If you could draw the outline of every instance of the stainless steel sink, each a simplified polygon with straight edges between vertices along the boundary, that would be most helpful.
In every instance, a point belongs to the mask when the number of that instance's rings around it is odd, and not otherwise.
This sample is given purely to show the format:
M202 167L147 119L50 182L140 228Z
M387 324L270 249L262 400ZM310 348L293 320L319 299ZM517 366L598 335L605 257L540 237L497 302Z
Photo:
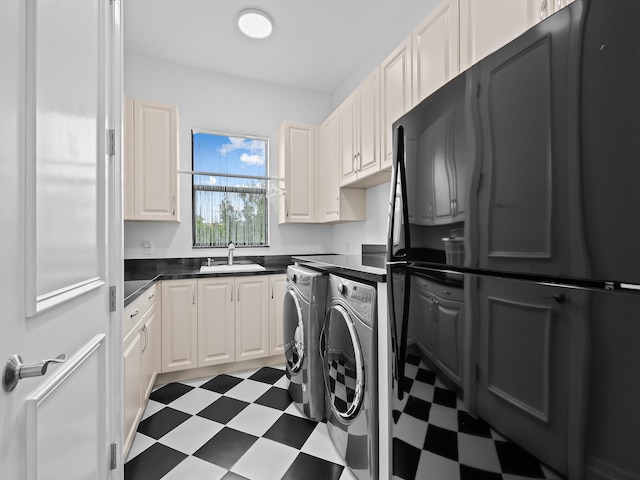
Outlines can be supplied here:
M215 263L210 266L202 266L199 273L225 273L242 272L259 271L263 271L266 269L264 267L258 264L254 263L234 263L233 265L229 265L225 263Z

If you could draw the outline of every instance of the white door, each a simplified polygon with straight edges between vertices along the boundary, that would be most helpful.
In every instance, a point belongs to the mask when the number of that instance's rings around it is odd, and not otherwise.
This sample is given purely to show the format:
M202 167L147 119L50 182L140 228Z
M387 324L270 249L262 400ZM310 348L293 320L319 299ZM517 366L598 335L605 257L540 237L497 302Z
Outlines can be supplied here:
M0 365L13 355L20 355L25 364L34 364L66 353L68 359L60 365L50 365L45 375L21 379L11 392L0 387L0 479L105 479L121 477L122 465L110 471L110 443L121 444L121 328L118 320L121 314L122 268L121 251L120 148L111 156L107 150L106 130L115 130L116 146L120 137L121 60L120 3L107 0L7 0L0 3L0 139L0 246L3 256L0 278ZM116 312L110 312L109 286L117 287Z

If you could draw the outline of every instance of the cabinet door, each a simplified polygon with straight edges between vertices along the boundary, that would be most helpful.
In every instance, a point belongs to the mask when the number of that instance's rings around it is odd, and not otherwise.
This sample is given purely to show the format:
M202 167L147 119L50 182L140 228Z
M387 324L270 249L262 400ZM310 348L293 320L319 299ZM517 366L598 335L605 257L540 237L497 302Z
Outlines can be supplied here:
M459 73L459 17L457 0L445 0L437 6L429 16L414 30L412 47L413 67L413 88L414 104L418 103Z
M173 105L168 105L134 99L133 103L134 115L134 172L135 220L146 220L178 221L177 173L178 145L178 120L177 107Z
M561 474L567 475L568 433L572 377L581 378L584 373L584 365L576 361L577 351L573 350L574 328L581 328L580 323L583 292L531 283L505 280L487 277L482 279L478 290L479 308L476 321L479 347L477 369L479 378L477 388L478 414L499 431Z
M380 67L381 97L381 130L382 148L381 169L390 168L392 164L393 150L393 136L392 123L411 108L412 102L411 84L412 80L411 69L411 37L408 37L382 63Z
M269 355L269 281L268 276L258 276L236 277L235 285L236 293L235 325L236 329L236 361L265 357Z
M449 378L459 385L461 385L462 379L462 342L463 340L462 331L464 324L464 308L463 304L459 302L449 301L445 299L437 299L437 336L438 350L436 362Z
M161 300L162 304L162 372L169 372L197 367L197 280L164 280L162 284Z
M341 185L345 185L354 181L357 177L358 164L357 161L358 150L357 127L357 94L353 92L341 105L339 109L340 115L340 134L341 156L341 177L340 181Z
M315 171L316 127L312 125L298 124L285 121L280 127L279 136L279 171L284 180L286 194L280 197L279 214L279 223L310 223L314 222L315 207L314 203L315 197Z
M286 274L270 276L270 342L269 355L273 355L284 354L283 329L283 306L286 283Z
M460 67L462 71L509 42L525 31L534 24L534 0L485 0L481 2L474 0L460 0Z
M123 437L124 441L123 452L127 452L133 440L137 426L137 422L142 414L143 407L142 394L142 383L143 379L142 370L142 349L141 342L142 334L138 331L133 338L128 346L125 342L125 347L123 355L124 373L124 396L123 415L124 419L123 432Z
M234 299L234 279L227 277L219 277L198 280L198 367L223 363L233 362L235 358Z
M123 220L135 220L135 161L134 138L134 114L133 99L125 96L123 99L123 187Z
M339 138L340 118L338 109L332 115L325 120L318 130L318 156L316 164L316 174L317 178L316 189L316 222L331 222L339 219L339 207L341 154Z
M412 295L414 296L410 305L409 316L409 325L413 330L411 333L417 345L420 349L430 360L435 361L437 353L437 344L438 336L436 318L435 302L429 291L428 282L419 277L412 277L411 282Z
M368 77L360 86L357 91L358 98L357 109L357 139L356 160L358 172L358 178L363 178L380 170L380 99L379 72L377 69L373 74Z
M146 402L150 394L154 384L156 376L159 370L161 346L160 343L160 327L159 322L161 318L157 315L158 307L156 302L149 310L146 315L147 319L141 332L143 335L142 364L143 379L142 377L143 395L143 402Z

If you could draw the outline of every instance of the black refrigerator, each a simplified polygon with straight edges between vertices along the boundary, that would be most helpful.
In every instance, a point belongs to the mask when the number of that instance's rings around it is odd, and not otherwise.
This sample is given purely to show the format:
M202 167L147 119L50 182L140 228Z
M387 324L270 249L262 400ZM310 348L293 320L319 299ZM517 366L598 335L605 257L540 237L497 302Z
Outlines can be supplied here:
M390 343L391 347L390 478L406 480L564 478L575 479L640 479L640 27L640 0L578 0L451 80L394 123L394 162L391 186L387 259Z

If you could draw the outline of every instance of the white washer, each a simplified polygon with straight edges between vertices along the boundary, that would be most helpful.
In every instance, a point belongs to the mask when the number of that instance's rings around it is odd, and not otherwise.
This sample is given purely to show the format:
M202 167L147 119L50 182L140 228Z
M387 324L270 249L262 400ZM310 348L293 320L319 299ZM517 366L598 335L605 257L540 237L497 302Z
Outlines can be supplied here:
M378 426L377 383L377 334L376 287L330 274L327 295L327 308L320 342L325 388L325 403L328 432L336 448L356 477L361 480L376 480L378 476Z
M297 408L310 419L320 421L325 419L324 389L321 360L319 352L319 340L326 304L327 275L296 265L288 266L283 308L283 334L286 364L286 374L289 380L288 390Z

